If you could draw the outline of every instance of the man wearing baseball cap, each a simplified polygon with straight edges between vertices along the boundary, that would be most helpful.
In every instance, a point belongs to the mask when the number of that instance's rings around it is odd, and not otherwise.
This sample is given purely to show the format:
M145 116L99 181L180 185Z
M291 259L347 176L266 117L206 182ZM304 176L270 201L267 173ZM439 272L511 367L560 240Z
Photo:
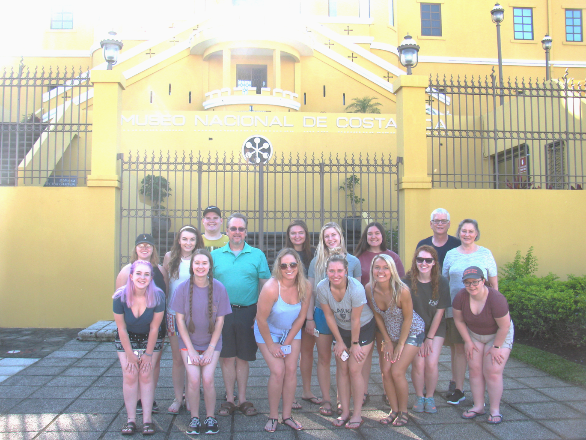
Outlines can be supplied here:
M224 246L229 241L228 237L221 232L221 227L223 222L222 218L221 211L217 206L211 205L204 209L202 221L205 233L202 235L205 247L210 251Z

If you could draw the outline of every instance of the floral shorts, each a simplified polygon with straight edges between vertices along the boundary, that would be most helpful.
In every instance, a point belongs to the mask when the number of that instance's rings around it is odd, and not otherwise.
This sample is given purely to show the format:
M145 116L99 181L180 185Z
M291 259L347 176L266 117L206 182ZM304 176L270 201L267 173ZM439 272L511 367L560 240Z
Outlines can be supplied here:
M131 345L133 351L135 350L142 351L146 350L148 342L148 333L144 334L135 333L128 331L128 333ZM158 335L153 352L157 352L161 351L164 337L161 333L162 333L160 329ZM121 343L118 332L116 329L115 339L114 343L116 348L118 352L123 352L125 351Z

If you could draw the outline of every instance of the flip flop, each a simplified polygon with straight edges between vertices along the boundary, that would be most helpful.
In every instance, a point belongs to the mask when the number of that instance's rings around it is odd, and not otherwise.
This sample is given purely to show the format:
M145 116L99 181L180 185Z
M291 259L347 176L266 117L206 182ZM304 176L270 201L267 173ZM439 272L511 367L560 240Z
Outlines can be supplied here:
M332 423L333 426L336 427L342 427L349 421L350 417L344 419L340 417L337 417Z
M467 411L466 411L460 416L464 419L473 419L479 416L485 415L487 413L483 412L481 413L473 410L469 410ZM472 415L467 416L468 413L471 413Z
M360 428L364 422L364 420L359 421L361 422L347 422L345 426L346 429L349 429L356 430Z
M223 402L220 407L218 414L221 416L228 416L234 413L238 408L236 405L230 402Z
M146 435L154 435L155 433L155 424L150 422L145 422L147 423L143 423L143 427L142 432L143 436Z
M503 420L503 416L500 414L494 415L490 414L487 423L490 424L500 424Z
M308 398L306 398L302 397L302 400L310 403L316 405L320 405L324 403L323 399L315 396Z
M328 417L333 415L332 407L331 406L331 402L327 401L323 401L319 411L321 415L326 416ZM329 408L325 406L327 405L330 407Z
M295 400L294 400L292 404L292 409L295 410L299 410L303 409L302 405L300 404Z
M266 432L273 433L275 432L278 424L278 419L270 418L269 417L267 424L266 424L264 429ZM268 430L267 427L269 425L270 422L270 427Z
M175 415L179 414L182 404L174 400L172 404L169 406L168 410L168 414Z
M288 417L290 418L283 419L281 423L282 424L287 426L297 431L299 431L303 430L303 427L299 422L295 421L292 417Z

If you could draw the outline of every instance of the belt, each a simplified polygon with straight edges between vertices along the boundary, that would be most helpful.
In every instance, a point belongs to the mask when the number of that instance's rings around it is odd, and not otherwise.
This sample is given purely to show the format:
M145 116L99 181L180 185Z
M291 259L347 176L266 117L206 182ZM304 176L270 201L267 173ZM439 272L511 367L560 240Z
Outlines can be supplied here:
M231 307L239 309L242 309L250 307L256 305L256 303L254 304L248 305L246 306L234 304L231 304Z

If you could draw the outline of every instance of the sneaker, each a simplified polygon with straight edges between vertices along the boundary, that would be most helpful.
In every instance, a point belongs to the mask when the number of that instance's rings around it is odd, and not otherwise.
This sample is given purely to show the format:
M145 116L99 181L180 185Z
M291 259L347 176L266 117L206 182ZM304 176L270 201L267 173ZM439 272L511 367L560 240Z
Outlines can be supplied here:
M415 404L413 405L412 410L417 413L421 413L424 412L424 407L425 401L424 397L418 396Z
M213 417L207 417L204 421L204 425L206 428L205 434L215 434L219 432L219 429L217 420Z
M448 395L452 394L456 389L456 382L454 381L450 380L449 384L449 388L447 394Z
M199 435L200 433L200 429L201 425L200 421L198 417L192 417L187 430L186 431L187 434L192 435Z
M435 403L434 397L429 397L431 398L425 398L424 401L424 411L427 413L437 413L437 409Z
M137 402L136 410L136 414L141 415L139 414L143 414L143 412L142 403L140 399Z
M153 401L152 412L154 414L159 413L159 407L156 402L157 401Z
M450 404L454 405L458 405L460 402L465 400L465 396L463 392L461 390L457 389L453 392L453 393L447 396L447 403Z

